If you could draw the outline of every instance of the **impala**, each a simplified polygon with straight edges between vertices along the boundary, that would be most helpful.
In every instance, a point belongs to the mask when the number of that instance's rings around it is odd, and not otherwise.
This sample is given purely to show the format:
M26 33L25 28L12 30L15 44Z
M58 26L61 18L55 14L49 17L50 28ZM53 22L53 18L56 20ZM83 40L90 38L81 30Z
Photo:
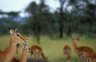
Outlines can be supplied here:
M0 52L0 62L11 62L14 57L15 57L17 48L17 44L24 42L25 38L23 38L23 36L19 33L15 31L17 30L10 28L9 31L10 35L9 39L10 37L10 44L8 48L7 49L7 50Z
M64 54L66 57L66 61L71 62L71 47L67 45L65 45L63 49Z
M88 46L77 46L77 43L80 41L78 39L79 37L75 38L76 39L72 38L73 42L73 46L77 53L79 57L80 61L86 58L87 58L85 54L86 53L87 54L94 53L93 49Z
M40 59L41 56L43 59L47 59L46 58L41 47L37 45L32 45L30 49L31 55L33 55L35 59Z

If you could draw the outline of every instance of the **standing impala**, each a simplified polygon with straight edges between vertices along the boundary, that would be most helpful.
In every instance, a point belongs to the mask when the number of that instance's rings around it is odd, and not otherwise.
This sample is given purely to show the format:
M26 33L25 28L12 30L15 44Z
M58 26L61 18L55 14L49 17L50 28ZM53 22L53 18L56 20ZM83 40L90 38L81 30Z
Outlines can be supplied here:
M10 44L7 50L5 51L0 52L0 62L11 62L14 57L15 57L17 48L17 44L20 43L26 39L19 33L15 31L17 30L10 28L9 32L10 34L10 38L9 36L10 40Z
M79 46L78 48L77 44L79 40L79 37L75 38L76 39L72 38L73 42L73 46L76 51L78 56L79 56L80 61L84 60L82 59L88 58L86 57L87 55L88 54L95 52L93 50L93 49L87 46ZM85 55L85 54L86 54L86 55Z

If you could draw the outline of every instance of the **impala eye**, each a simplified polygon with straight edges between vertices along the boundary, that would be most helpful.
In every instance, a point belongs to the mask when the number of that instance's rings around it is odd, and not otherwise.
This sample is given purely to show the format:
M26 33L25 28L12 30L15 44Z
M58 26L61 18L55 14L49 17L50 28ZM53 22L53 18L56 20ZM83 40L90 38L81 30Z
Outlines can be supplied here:
M18 33L17 36L20 36Z

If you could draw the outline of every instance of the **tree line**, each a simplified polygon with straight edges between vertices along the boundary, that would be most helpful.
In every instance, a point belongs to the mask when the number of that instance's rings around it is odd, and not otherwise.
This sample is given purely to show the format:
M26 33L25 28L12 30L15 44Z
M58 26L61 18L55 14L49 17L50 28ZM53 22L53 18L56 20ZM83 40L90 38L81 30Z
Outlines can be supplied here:
M0 15L5 14L9 15L8 16L8 18L0 18L0 34L5 34L7 32L6 29L9 26L15 26L19 28L19 29L22 33L36 36L39 42L40 36L40 35L45 34L49 35L51 37L55 35L58 35L58 37L63 38L63 34L70 36L73 34L71 33L75 33L89 35L96 35L96 4L95 0L91 1L92 0L55 0L59 2L59 6L55 11L51 12L50 10L51 8L46 3L45 4L46 0L40 0L40 3L38 4L34 1L30 2L29 6L25 9L25 13L26 12L30 15L27 18L24 23L18 23L18 22L13 20L13 18L18 16L19 12L11 12L7 13L2 11L0 11ZM65 3L69 3L65 6L67 7L63 6L66 4ZM68 9L70 7L73 9ZM54 2L53 4L55 4Z

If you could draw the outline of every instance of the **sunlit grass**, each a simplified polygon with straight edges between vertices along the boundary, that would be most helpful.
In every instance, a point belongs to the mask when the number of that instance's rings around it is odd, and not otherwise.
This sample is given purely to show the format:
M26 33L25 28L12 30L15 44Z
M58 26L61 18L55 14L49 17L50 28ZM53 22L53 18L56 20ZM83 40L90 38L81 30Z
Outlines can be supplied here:
M77 62L77 58L78 58L76 54L72 45L72 40L71 39L67 37L63 39L56 38L52 40L48 38L50 37L47 36L41 36L41 41L40 39L41 44L38 46L41 46L46 57L48 58L49 62L64 62L63 47L63 46L67 44L68 45L72 48L72 60L73 62ZM89 47L93 48L93 49L96 53L96 38L88 38L84 36L81 38L80 39L80 40L78 44L78 46L83 46L81 45L87 46L91 46ZM0 36L0 50L4 50L6 47L7 49L7 47L9 44L9 37L7 36ZM37 44L36 39L35 40L33 36L28 36L29 42L28 41L29 46L36 44ZM21 52L17 55L19 55L19 59L20 58ZM19 50L21 51L21 49Z

